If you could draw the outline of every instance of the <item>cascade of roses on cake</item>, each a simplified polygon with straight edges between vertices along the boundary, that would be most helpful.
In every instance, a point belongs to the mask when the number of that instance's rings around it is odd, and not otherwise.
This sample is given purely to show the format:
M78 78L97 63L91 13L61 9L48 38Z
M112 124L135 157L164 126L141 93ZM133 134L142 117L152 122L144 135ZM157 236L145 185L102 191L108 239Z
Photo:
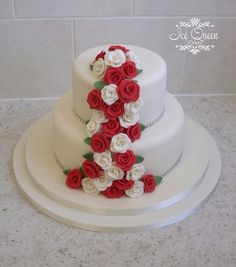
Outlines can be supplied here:
M95 194L101 193L108 198L119 198L126 195L133 198L142 196L144 192L152 192L162 178L146 172L145 167L142 162L145 159L139 155L135 155L131 148L131 144L141 137L141 131L145 129L145 126L139 123L139 111L143 105L143 101L140 96L140 87L138 83L134 78L142 72L139 60L135 53L128 49L119 45L108 47L108 51L101 51L95 58L90 67L93 74L98 80L87 96L87 101L89 106L93 111L92 117L86 124L86 129L88 137L84 140L90 146L92 151L84 155L85 160L80 168L63 171L67 175L66 184L71 188L77 189L82 187L86 193Z

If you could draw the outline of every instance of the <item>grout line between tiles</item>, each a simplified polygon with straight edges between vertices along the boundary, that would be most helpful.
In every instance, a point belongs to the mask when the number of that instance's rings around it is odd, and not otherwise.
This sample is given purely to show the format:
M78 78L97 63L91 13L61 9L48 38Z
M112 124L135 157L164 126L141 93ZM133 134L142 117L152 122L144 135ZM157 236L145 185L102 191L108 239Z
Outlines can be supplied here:
M76 56L76 52L75 39L75 22L73 18L72 23L72 52L73 58L74 60Z
M78 20L84 20L88 19L90 20L103 19L107 20L118 19L171 19L182 18L191 17L191 15L187 15L169 16L139 16L134 16L88 16L84 16L78 17L74 16L56 17L39 17L35 18L31 17L23 17L19 18L19 17L3 19L0 19L0 23L2 21L30 21L49 20L69 20L73 19ZM205 15L203 16L197 16L200 18L223 19L236 19L236 16L209 16Z
M134 0L130 0L131 2L130 1L131 5L131 15L133 18L134 12Z
M16 9L15 0L12 0L12 4L13 16L14 21L16 18Z
M47 100L57 100L61 97L59 96L57 97L43 97L21 98L0 98L0 102L15 101L29 101L34 100L38 101ZM236 96L236 93L232 93L226 94L228 93L220 94L221 93L213 94L208 93L204 94L173 94L174 96L179 97L212 97L217 96L221 97L228 96Z

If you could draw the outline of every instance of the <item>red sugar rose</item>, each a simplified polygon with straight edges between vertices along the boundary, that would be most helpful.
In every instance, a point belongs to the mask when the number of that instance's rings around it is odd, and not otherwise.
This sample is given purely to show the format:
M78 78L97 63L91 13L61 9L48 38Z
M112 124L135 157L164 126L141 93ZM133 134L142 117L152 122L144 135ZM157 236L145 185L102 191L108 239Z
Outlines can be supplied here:
M124 80L125 77L122 69L113 67L108 67L106 70L104 77L104 79L105 83L110 84L114 84L119 85L122 80Z
M93 109L103 110L106 105L106 104L102 99L101 95L101 91L97 89L94 89L90 91L88 95L87 100L88 103L90 108Z
M108 50L109 51L113 51L117 49L120 49L121 50L125 53L129 51L130 50L120 45L113 45L109 47Z
M136 77L138 75L138 71L134 62L132 61L126 61L122 66L122 67L125 77L126 78L130 79Z
M70 171L67 175L66 183L68 187L75 189L77 189L81 187L82 183L82 174L79 169L74 169Z
M116 102L111 105L107 105L104 111L105 113L105 115L108 119L113 120L117 119L118 117L124 113L124 104L119 100L116 101Z
M120 126L120 123L116 120L110 120L107 122L102 124L102 131L105 136L109 138L110 138L119 133L123 132L123 127Z
M151 174L148 174L144 175L141 179L141 180L144 184L144 192L153 192L156 186L156 184L155 177Z
M124 192L116 187L112 184L112 186L108 187L107 188L104 192L103 190L103 195L107 197L108 198L119 198L123 196L124 194Z
M124 191L125 190L131 189L133 187L134 183L134 181L130 180L126 180L126 178L123 178L119 180L116 180L113 182L114 186L120 190Z
M132 143L133 141L134 143L134 141L139 139L141 136L141 128L139 123L136 123L136 124L127 128L126 133L130 139Z
M115 155L115 159L116 165L125 171L126 171L130 170L133 165L136 161L136 157L132 151L130 150L128 150L124 153L116 153Z
M123 80L117 88L117 91L118 95L123 102L126 103L133 102L137 101L140 95L140 88L138 84L135 81L131 80Z
M92 160L85 160L82 165L83 170L85 174L85 175L91 178L96 178L100 176L101 169L100 166L99 166Z
M108 138L104 135L102 134L96 133L92 136L90 144L93 150L94 151L100 153L104 152L109 146L109 142Z
M94 59L93 63L99 59L100 58L104 59L104 57L106 53L105 51L101 51L95 58L95 61Z

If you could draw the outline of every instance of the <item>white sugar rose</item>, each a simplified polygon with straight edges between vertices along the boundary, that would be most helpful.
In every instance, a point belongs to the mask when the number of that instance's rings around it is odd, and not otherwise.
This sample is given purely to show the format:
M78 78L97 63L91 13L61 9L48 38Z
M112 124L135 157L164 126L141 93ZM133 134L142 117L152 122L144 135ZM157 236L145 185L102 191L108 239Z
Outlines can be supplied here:
M138 121L140 117L138 113L124 113L123 115L119 117L119 121L121 126L125 128L128 128L130 126L135 125Z
M125 153L129 148L131 144L131 141L127 135L123 133L120 133L112 137L110 146L110 150L113 152L118 153Z
M105 115L103 111L101 110L93 110L92 118L98 123L103 123L108 121L108 120Z
M141 68L140 67L140 61L138 57L137 56L133 51L129 50L126 54L127 60L130 60L134 62L136 66L137 69Z
M101 177L93 179L93 183L95 186L99 191L103 191L107 189L108 186L109 188L112 184L112 180L107 179L103 174Z
M96 122L93 118L86 124L86 131L88 136L91 137L100 129L100 123Z
M111 167L112 163L112 159L110 151L106 150L105 152L99 153L94 153L93 157L95 162L104 170L109 169Z
M130 113L136 113L142 108L143 104L143 100L144 99L140 98L135 102L125 103L124 106L125 112Z
M93 182L93 179L87 177L83 179L82 180L82 184L83 190L87 193L95 195L99 194L100 190L97 189Z
M142 196L144 192L144 186L143 182L139 181L136 181L131 189L125 190L125 194L131 198L136 198Z
M115 67L119 67L126 61L126 57L124 52L122 50L118 49L115 49L117 50L107 52L104 58L105 64L111 66Z
M138 164L134 164L131 169L127 172L126 177L127 180L137 181L138 180L143 176L146 170L145 169L144 165L140 163L136 163Z
M93 67L92 71L93 75L97 78L102 78L104 74L105 70L106 66L105 68L105 63L103 59L101 58L98 59L98 60L93 63Z
M104 87L101 91L101 96L104 102L109 105L113 104L115 101L119 99L116 89L118 87L114 84L110 84L106 86L104 86Z
M111 167L112 168L110 168L107 170L105 170L105 177L109 180L119 180L123 178L124 176L124 171L113 163Z

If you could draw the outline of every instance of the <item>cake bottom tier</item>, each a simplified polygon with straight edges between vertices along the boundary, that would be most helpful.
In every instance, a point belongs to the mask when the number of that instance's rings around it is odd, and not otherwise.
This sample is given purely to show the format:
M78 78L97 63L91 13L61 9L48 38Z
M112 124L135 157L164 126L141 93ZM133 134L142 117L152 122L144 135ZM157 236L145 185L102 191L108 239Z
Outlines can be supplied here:
M184 114L181 106L175 97L168 93L167 92L165 99L165 108L162 117L157 120L153 125L145 129L142 133L141 139L134 142L131 147L136 155L140 155L144 157L143 163L147 171L159 175L163 175L171 169L180 158L182 152L184 139ZM68 91L64 96L59 99L54 108L53 117L53 150L58 160L64 168L72 168L80 166L84 160L83 155L91 151L91 148L83 141L87 136L85 126L76 115L73 110L72 92Z

